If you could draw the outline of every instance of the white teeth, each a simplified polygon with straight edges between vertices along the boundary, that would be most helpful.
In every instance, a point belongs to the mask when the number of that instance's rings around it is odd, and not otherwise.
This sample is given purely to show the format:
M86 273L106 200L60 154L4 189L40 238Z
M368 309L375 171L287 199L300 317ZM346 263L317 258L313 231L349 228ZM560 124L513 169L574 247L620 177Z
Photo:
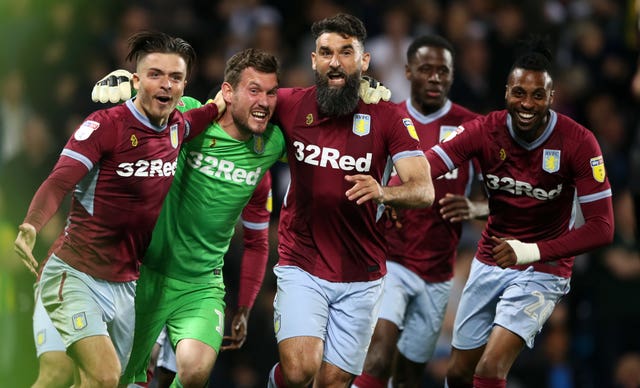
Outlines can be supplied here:
M265 118L267 116L266 113L262 112L252 112L252 114L254 117L261 118Z
M523 113L521 112L517 114L524 119L530 119L534 117L534 114L530 113Z

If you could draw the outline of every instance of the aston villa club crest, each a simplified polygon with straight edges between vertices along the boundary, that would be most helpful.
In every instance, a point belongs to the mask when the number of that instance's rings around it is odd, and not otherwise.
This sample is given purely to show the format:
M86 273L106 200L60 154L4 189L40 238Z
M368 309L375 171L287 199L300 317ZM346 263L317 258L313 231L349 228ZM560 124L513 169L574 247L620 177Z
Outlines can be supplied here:
M178 136L178 124L172 124L170 128L170 136L171 144L173 148L177 148L178 146L179 141Z
M81 312L81 313L74 314L72 317L72 321L74 329L76 330L80 330L84 329L87 325L87 321L85 312Z
M278 334L280 330L281 326L281 318L280 314L275 314L274 317L274 330L275 334Z
M255 135L253 136L254 144L253 149L255 153L260 155L264 153L265 149L265 142L263 136L259 135Z
M371 119L370 115L364 114L355 114L354 116L352 129L353 133L359 136L364 136L370 134L370 129Z
M46 334L45 330L41 330L40 332L39 330L36 336L36 345L38 346L42 346L46 341Z
M590 161L590 165L592 169L592 173L595 180L600 183L604 182L606 175L606 173L604 165L604 161L602 156L597 156L599 157L591 158Z
M439 138L439 142L442 142L457 130L457 126L441 125L443 126L440 126Z
M542 165L542 169L547 172L552 173L559 171L560 167L560 162L561 150L556 150L544 149L543 152Z

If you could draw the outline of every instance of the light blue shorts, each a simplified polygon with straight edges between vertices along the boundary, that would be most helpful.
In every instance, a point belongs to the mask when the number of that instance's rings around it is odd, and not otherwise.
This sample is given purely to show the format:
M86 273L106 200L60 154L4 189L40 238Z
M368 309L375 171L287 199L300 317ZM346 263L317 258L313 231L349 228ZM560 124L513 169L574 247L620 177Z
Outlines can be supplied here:
M448 302L452 281L433 283L426 282L412 271L396 262L387 261L387 274L385 280L379 319L385 319L395 324L402 331L398 340L397 346L400 353L410 360L417 363L425 363L432 357L442 326Z
M354 375L361 374L366 355L378 314L384 278L366 282L339 283L326 281L310 274L295 266L274 266L274 272L277 278L277 292L274 302L274 325L277 341L299 336L311 336L321 338L324 342L324 352L323 361L330 363Z
M66 352L66 348L63 342L62 338L53 324L43 305L36 284L35 295L35 303L33 317L33 332L36 349L36 354L38 358L44 353L57 351Z
M81 339L92 336L101 335L110 336L123 369L128 361L132 345L135 321L134 301L136 282L111 282L95 278L70 266L53 254L44 266L39 284L39 291L42 303L53 324L59 333L66 348Z
M160 347L156 365L164 368L177 374L177 369L176 356L174 351L170 339L164 327L156 342Z
M503 269L498 266L487 265L474 258L471 267L470 274L462 294L455 318L452 346L460 350L474 349L486 344L494 325L499 325L521 337L529 348L533 347L535 337L541 330L544 324L561 298L570 291L570 279L546 273L534 271L532 266L522 271L511 269Z

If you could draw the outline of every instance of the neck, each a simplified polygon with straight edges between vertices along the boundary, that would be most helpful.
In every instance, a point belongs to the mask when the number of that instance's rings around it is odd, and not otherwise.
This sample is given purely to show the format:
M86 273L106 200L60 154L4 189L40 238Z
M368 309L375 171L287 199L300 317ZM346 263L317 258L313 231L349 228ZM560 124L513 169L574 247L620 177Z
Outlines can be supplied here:
M150 123L158 127L162 127L163 126L167 123L168 119L168 117L154 117L148 114L148 113L144 108L139 98L136 98L133 102L135 107L137 111L148 119Z
M226 110L222 117L218 121L223 130L230 136L235 139L239 141L245 141L251 138L251 133L245 133L240 130L235 123L231 114Z

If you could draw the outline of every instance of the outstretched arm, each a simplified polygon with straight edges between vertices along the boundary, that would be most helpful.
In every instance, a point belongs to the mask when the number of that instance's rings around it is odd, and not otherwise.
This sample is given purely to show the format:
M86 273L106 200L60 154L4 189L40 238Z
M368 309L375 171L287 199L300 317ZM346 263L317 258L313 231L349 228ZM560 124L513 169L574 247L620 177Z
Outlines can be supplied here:
M24 221L19 227L18 235L14 243L14 249L24 264L33 274L37 276L38 263L33 254L33 250L36 240L36 235L57 211L64 198L87 173L86 167L78 161L70 158L61 157L52 172L39 188L32 200Z

